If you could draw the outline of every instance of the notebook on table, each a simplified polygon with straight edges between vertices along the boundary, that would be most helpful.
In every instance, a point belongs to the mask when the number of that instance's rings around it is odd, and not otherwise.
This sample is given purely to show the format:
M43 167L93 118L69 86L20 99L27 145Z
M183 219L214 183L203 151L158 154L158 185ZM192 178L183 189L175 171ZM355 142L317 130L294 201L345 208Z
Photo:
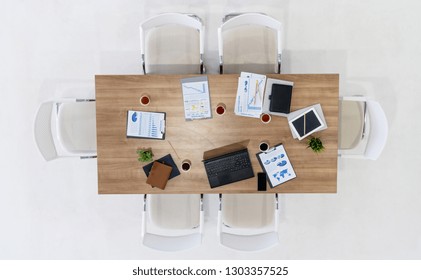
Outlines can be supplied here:
M270 104L269 108L270 112L275 112L279 113L288 114L290 113L291 100L292 96L292 88L294 88L290 85L278 84L273 83L272 86L271 94L269 98L270 100Z
M172 154L168 154L166 155L156 160L156 161L166 165L168 165L172 167L171 175L170 173L169 179L171 179L181 174L180 173L180 172L171 155ZM144 171L146 176L148 177L151 170L152 166L154 162L152 162L146 165L142 167Z
M275 116L288 117L290 112L292 98L292 94L294 83L290 81L268 78L266 84L264 97L262 109L262 113L270 114Z
M148 177L146 183L152 186L153 187L159 188L163 190L165 189L166 185L171 173L172 169L172 167L161 163L156 161L153 164Z

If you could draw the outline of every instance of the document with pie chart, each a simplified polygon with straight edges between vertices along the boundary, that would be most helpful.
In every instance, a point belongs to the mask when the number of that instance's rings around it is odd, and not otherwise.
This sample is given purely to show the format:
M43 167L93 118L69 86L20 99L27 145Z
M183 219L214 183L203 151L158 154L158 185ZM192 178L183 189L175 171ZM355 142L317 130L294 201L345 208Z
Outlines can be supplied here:
M290 161L283 145L279 144L271 148L266 152L261 152L256 155L263 170L266 174L271 188L273 188L292 179L296 178L296 174Z

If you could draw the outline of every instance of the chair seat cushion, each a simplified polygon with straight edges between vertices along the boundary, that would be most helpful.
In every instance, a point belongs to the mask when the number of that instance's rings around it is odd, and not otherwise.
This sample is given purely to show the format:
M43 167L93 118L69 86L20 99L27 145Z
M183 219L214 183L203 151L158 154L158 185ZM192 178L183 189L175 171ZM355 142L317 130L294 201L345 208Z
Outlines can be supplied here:
M242 228L261 228L272 224L274 220L275 201L273 194L224 194L222 197L222 220L223 224L229 227Z
M161 228L174 229L190 229L198 227L200 223L200 194L161 194L159 195L148 195L149 200L148 205L149 218L154 225Z
M68 103L62 103L59 108L58 119L58 136L62 144L67 151L72 153L89 152L96 152L96 113L95 102L70 102Z
M363 111L361 102L355 101L344 100L341 103L340 113L341 112L340 122L339 145L339 149L352 149L357 146L361 139L362 135L362 130L364 121L363 116Z

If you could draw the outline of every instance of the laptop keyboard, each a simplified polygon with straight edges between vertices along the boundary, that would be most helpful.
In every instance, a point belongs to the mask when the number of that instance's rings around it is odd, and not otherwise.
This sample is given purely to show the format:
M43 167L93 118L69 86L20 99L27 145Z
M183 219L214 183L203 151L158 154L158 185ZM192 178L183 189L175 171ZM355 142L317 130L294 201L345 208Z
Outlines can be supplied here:
M242 153L232 155L218 159L212 160L213 161L206 164L206 168L208 176L216 176L241 170L248 169L251 165L251 163L247 152L240 152Z

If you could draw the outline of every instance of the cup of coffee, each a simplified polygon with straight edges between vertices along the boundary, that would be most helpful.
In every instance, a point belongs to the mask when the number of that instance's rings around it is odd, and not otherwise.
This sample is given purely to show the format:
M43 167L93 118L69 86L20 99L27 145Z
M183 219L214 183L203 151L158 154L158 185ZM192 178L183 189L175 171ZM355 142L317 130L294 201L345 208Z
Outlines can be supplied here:
M146 94L145 94L141 96L140 99L140 103L142 106L146 106L149 105L150 101L150 96Z
M261 121L266 124L270 122L271 120L271 116L269 114L263 113L260 117Z
M261 142L260 142L259 146L259 150L262 152L266 152L269 148L269 143L267 141L263 141Z
M216 114L221 116L225 114L226 110L226 105L222 103L219 103L216 107L215 111L216 113Z
M184 172L188 172L191 168L191 161L186 159L187 160L183 160L181 166L182 171Z

